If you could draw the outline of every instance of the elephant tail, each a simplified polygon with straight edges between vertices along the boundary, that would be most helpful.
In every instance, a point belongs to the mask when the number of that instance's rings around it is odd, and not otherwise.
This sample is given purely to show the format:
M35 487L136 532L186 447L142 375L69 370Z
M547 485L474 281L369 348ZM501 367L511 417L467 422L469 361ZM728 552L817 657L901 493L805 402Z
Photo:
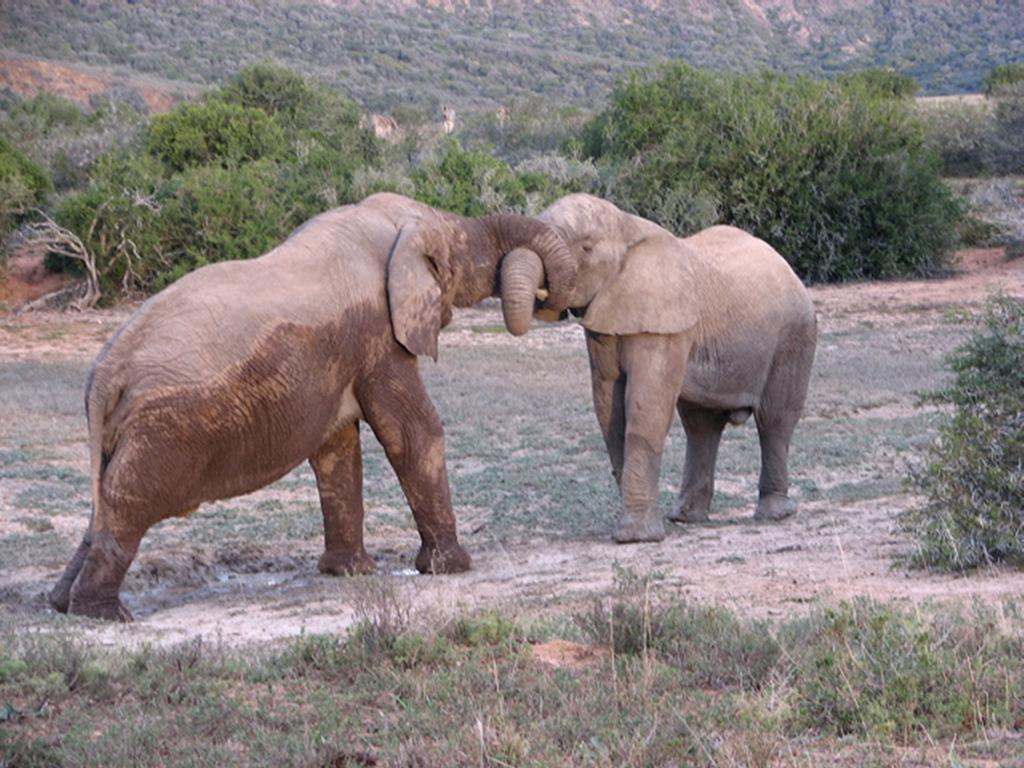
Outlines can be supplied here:
M110 459L112 447L105 445L106 424L107 418L120 396L120 387L114 388L116 397L112 400L110 388L97 374L95 366L90 372L87 383L85 399L90 463L90 478L94 520L100 508L102 478Z

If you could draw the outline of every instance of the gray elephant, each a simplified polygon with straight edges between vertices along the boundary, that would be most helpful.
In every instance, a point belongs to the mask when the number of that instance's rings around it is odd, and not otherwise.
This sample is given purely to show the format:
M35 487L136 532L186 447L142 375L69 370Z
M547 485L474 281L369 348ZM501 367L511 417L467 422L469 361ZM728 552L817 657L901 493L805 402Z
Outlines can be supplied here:
M500 259L517 245L539 253L547 273L548 304L565 307L576 267L564 244L547 225L521 215L464 219L393 194L377 194L356 205L335 209L310 220L270 253L251 261L218 263L193 272L144 303L107 342L89 372L86 397L93 505L91 524L49 599L56 610L111 619L131 619L118 596L122 580L147 529L163 519L190 514L201 503L247 493L280 478L305 459L312 463L325 525L325 551L318 564L321 571L334 574L370 572L375 566L363 546L362 471L358 422L365 419L384 448L411 507L422 542L415 564L421 572L458 572L470 567L470 559L458 542L444 457L442 424L420 378L416 355L436 356L439 330L451 320L452 306L467 306L496 293ZM520 333L529 325L533 297L518 316L510 309L510 329ZM514 269L508 270L507 286L518 284Z
M622 496L623 512L614 537L619 542L658 541L666 534L656 503L663 445L675 411L679 411L688 443L681 490L669 519L681 523L707 520L714 484L714 468L722 431L727 423L743 424L753 413L761 442L761 465L756 520L780 520L796 512L797 503L788 497L788 449L804 403L816 344L816 315L807 291L782 257L766 243L734 227L716 226L682 240L655 224L589 195L575 194L559 200L538 216L562 235L580 266L568 305L582 315L590 361L595 409ZM506 257L502 267L520 274L532 271L533 283L504 298L506 310L531 300L543 274L541 261L527 249L520 249Z

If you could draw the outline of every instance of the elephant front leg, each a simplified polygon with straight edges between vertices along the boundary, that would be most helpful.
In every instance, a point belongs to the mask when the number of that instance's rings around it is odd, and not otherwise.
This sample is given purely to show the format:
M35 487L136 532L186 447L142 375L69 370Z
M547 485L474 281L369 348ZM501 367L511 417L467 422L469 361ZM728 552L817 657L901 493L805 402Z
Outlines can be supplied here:
M321 573L336 575L372 574L376 572L376 566L372 558L365 551L363 538L364 512L362 493L362 468L359 423L354 422L345 426L329 439L310 459L316 478L324 522L325 550L318 563Z
M454 573L469 570L472 561L458 541L445 462L442 424L420 378L415 359L410 356L407 363L389 365L375 373L361 390L360 399L364 414L394 468L412 511L422 542L414 564L421 573Z
M685 363L685 353L680 360L673 354L667 339L654 335L629 337L623 341L623 366L626 371L624 460L620 486L624 513L613 538L619 543L663 540L665 536L664 521L658 509L658 488L663 447L670 426Z
M618 337L601 335L587 331L587 344L591 368L593 401L596 415L609 456L616 485L620 485L624 461L626 420L625 415L625 375L619 366L618 353Z
M722 433L728 417L727 412L713 411L679 402L678 409L686 433L687 441L681 490L669 519L675 522L703 522L709 519L711 501L714 493L714 478L715 466Z

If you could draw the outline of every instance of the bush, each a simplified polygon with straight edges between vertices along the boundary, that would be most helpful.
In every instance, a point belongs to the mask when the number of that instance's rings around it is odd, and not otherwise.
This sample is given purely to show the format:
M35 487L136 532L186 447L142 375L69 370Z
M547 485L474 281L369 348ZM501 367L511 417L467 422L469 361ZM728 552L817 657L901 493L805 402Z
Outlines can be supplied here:
M222 89L152 120L143 147L104 154L90 167L88 188L65 196L55 213L59 222L80 236L96 259L105 293L152 293L203 264L225 260L251 258L267 251L305 220L326 209L352 200L352 182L356 172L376 157L377 143L358 127L358 109L349 100L278 66L266 64L246 68ZM77 269L77 265L55 257L51 266L57 269Z
M440 158L425 163L414 171L412 176L415 187L415 198L425 203L466 216L478 216L490 213L522 210L526 200L526 190L509 166L481 150L465 150L454 140L449 140Z
M973 732L992 726L1012 724L1022 703L1020 671L1012 661L1021 653L1021 640L1002 634L997 616L979 606L971 615L945 612L929 619L918 612L904 612L864 599L819 612L804 622L787 624L780 638L789 652L796 699L796 719L800 725L841 735L856 734L890 742L913 743L921 733L933 738Z
M955 377L948 387L927 397L929 401L951 405L953 410L940 424L938 441L928 450L923 468L913 478L914 485L928 498L922 506L912 509L901 518L902 527L912 535L917 545L911 560L917 564L962 571L1002 560L1024 566L1024 349L1024 300L997 297L986 307L981 326L949 359Z
M214 162L227 166L258 159L280 149L284 141L283 133L266 112L211 97L199 102L181 104L170 112L154 117L147 132L147 148L174 172Z
M842 85L847 86L863 87L875 95L888 98L909 98L915 95L920 89L919 83L911 76L890 69L880 68L871 68L860 71L841 75L835 80Z
M776 247L805 279L819 281L934 273L944 268L955 239L955 226L962 212L941 180L934 155L925 149L923 127L906 100L878 95L876 83L855 79L833 83L771 75L714 75L677 63L638 73L616 87L610 107L588 124L581 135L581 149L598 162L604 195L626 208L686 234L715 220L733 224L767 240Z
M595 601L588 612L577 614L575 621L590 642L610 646L617 654L636 655L653 654L676 669L686 686L717 689L736 686L749 690L758 688L767 682L780 659L782 651L766 622L743 622L727 608L694 604L686 601L664 602L655 593L656 575L641 576L629 570L617 568L615 572L615 591L609 599Z
M1020 62L996 66L987 73L983 80L983 91L988 96L996 95L1003 87L1024 83L1024 62Z
M1001 89L995 101L994 118L994 138L988 167L993 173L1004 174L1024 173L1024 82L1018 82Z
M42 205L52 187L48 178L44 172L21 152L0 136L0 236L2 236L21 220L31 208Z

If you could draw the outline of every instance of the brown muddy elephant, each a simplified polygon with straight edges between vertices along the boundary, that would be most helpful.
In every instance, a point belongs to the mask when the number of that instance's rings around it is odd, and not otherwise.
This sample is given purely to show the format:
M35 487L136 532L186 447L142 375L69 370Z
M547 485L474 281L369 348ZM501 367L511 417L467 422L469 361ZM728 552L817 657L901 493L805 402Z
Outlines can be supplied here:
M714 470L721 435L726 423L743 424L753 413L761 442L761 465L756 520L780 520L796 512L797 503L788 497L788 454L790 441L805 400L816 343L816 315L807 291L782 257L766 243L736 228L718 225L687 238L678 238L654 223L624 212L608 202L580 193L563 198L538 215L564 238L579 266L569 304L582 318L590 361L595 408L624 506L614 538L620 542L657 541L665 537L664 524L656 506L663 445L676 410L688 437L681 492L668 519L681 523L707 520L714 487ZM523 305L544 275L540 259L526 248L507 255L502 270L532 271L534 282L505 297L504 308Z
M436 356L439 331L451 320L452 307L469 306L497 292L500 260L507 251L523 245L540 254L547 279L547 302L554 309L565 306L576 268L564 244L548 226L527 217L506 215L467 220L397 195L377 194L356 205L331 210L310 220L270 253L249 261L218 263L195 271L145 302L108 341L90 369L86 397L93 505L92 522L49 599L56 610L109 619L131 619L118 597L121 583L146 530L159 521L192 513L201 503L245 494L276 480L307 459L314 469L325 525L325 548L318 569L331 574L371 573L375 565L363 546L362 471L358 422L365 419L382 445L408 500L423 544L414 562L420 572L449 573L469 569L471 559L458 542L444 457L442 424L420 377L416 355ZM533 296L517 310L509 308L511 329L523 333L534 309ZM505 284L515 290L518 278L511 270Z

